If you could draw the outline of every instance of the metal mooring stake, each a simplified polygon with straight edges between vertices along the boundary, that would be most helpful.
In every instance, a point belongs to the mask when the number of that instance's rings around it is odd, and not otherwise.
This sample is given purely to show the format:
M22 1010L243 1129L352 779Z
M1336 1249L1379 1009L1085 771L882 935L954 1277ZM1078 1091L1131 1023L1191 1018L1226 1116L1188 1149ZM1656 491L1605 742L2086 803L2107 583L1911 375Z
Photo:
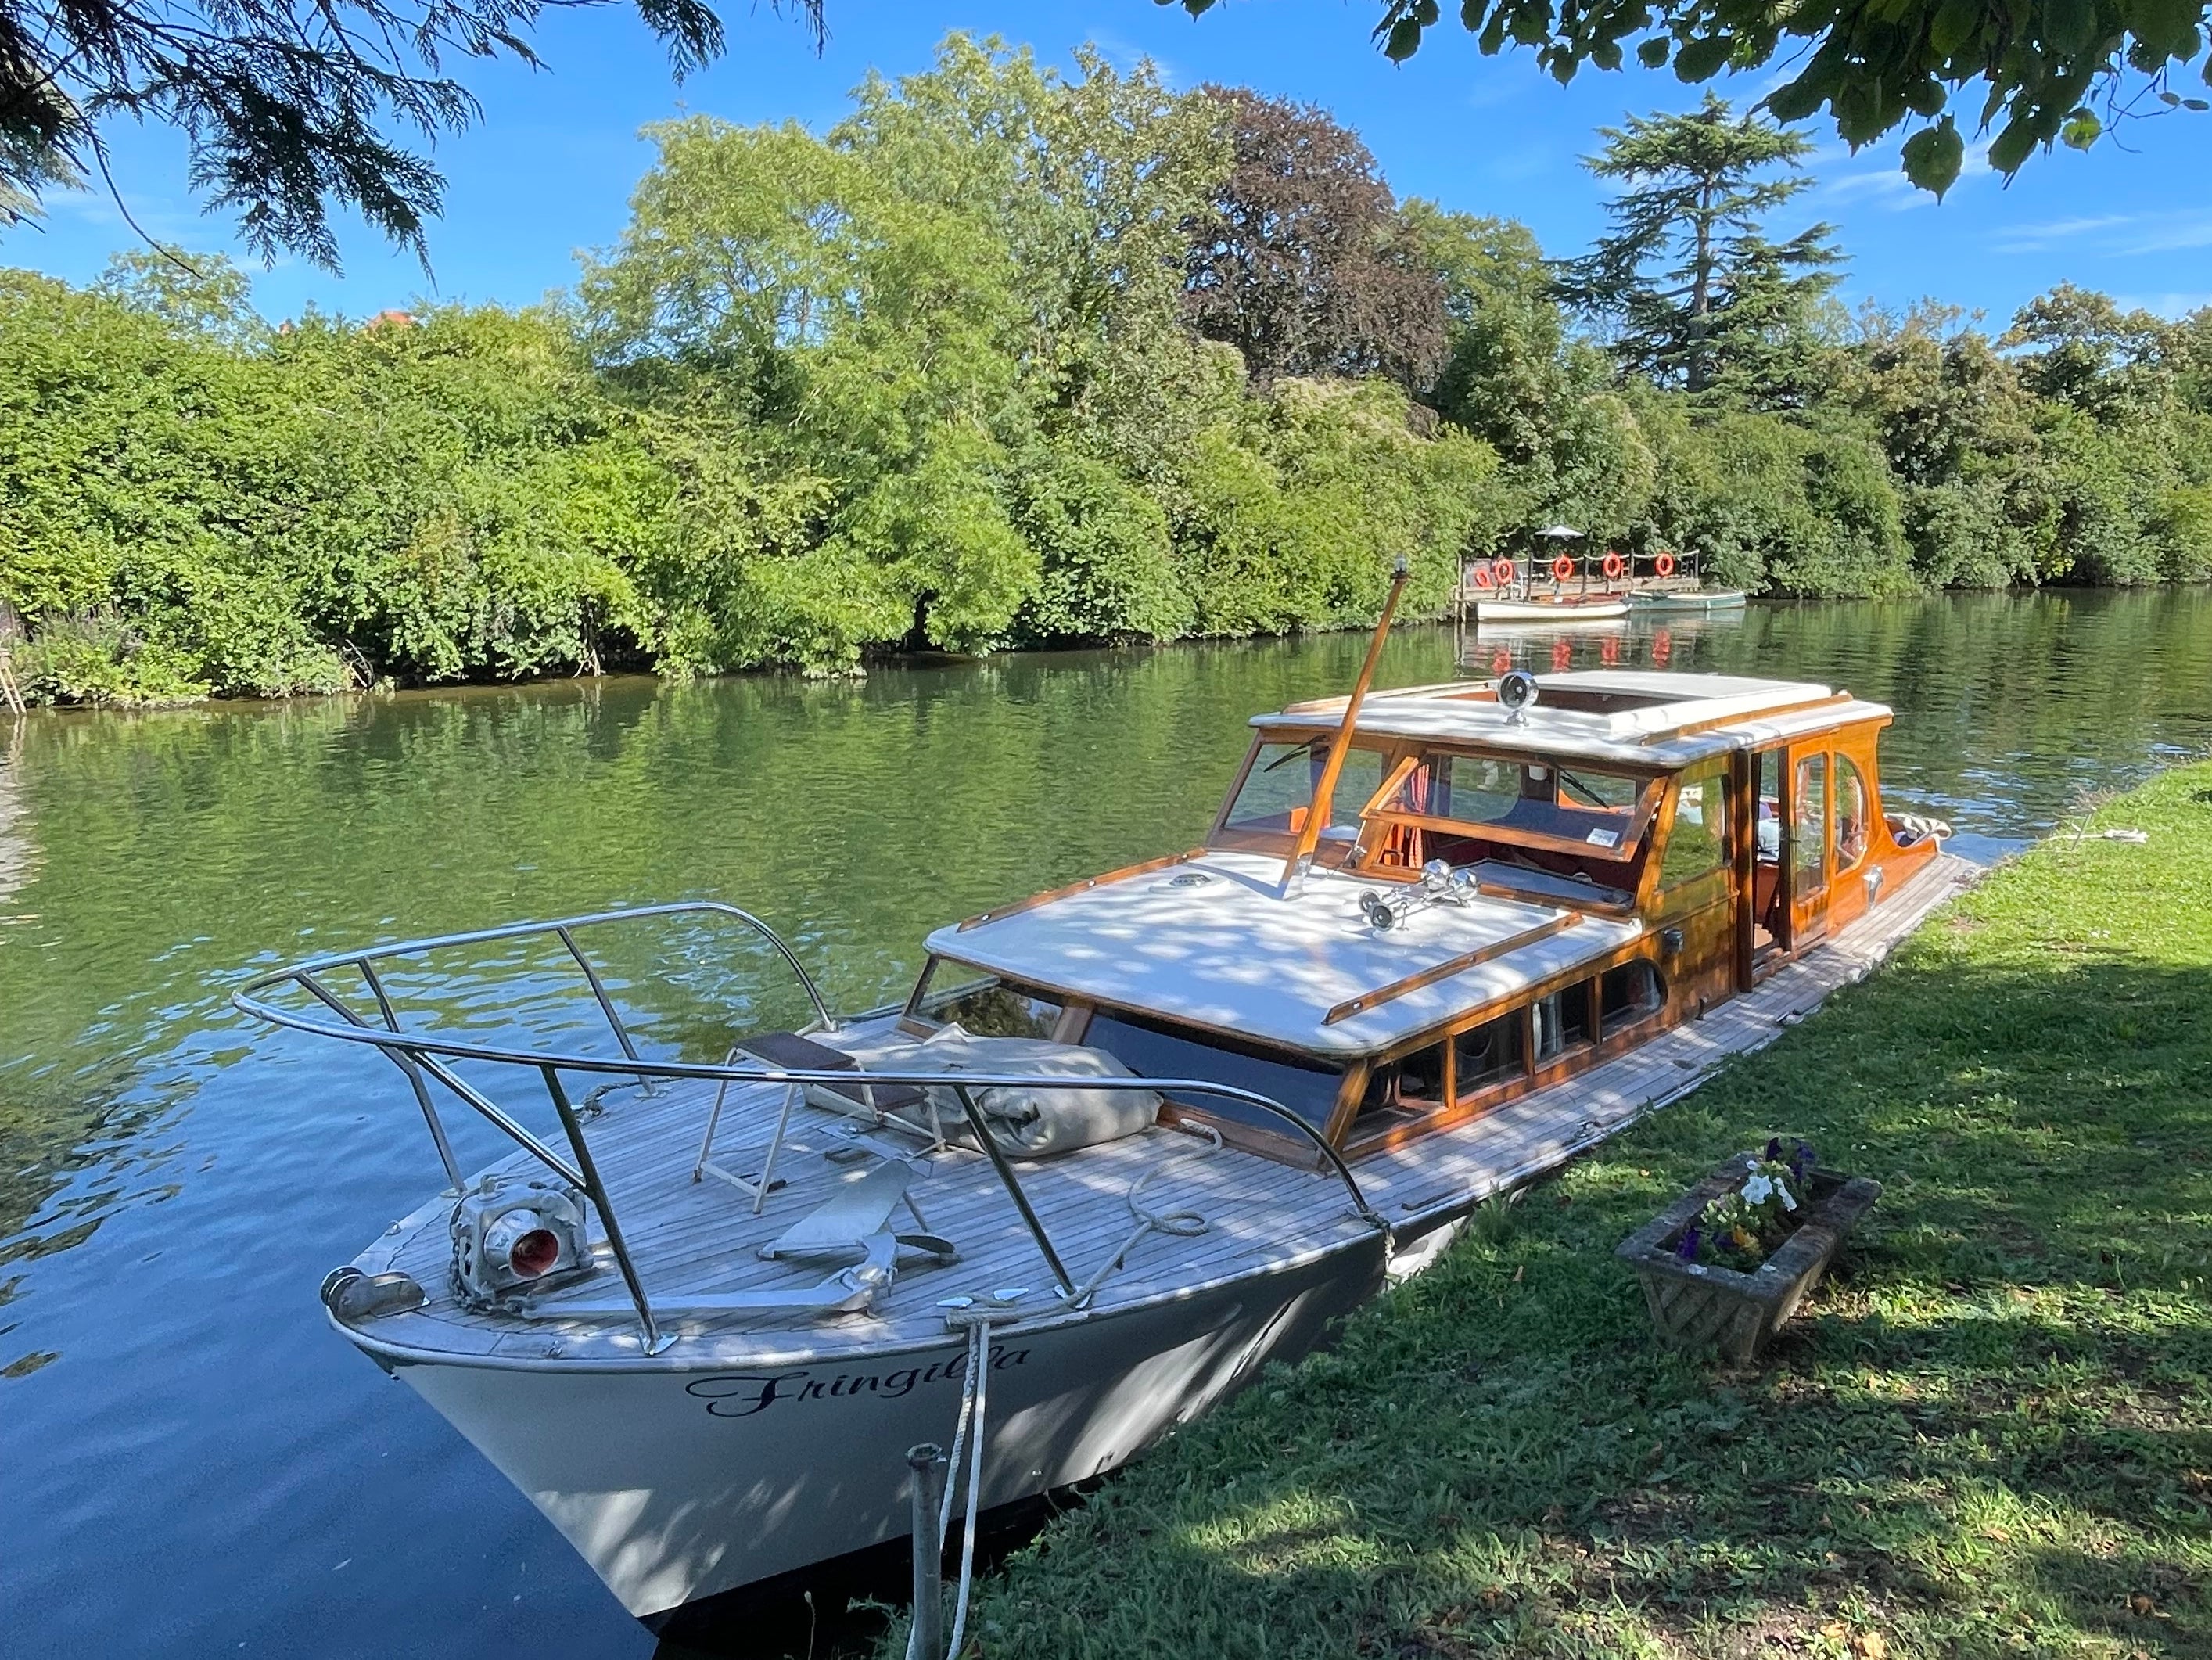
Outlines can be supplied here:
M932 1442L911 1446L906 1458L912 1474L912 1629L908 1651L908 1660L943 1660L944 1620L942 1587L942 1537L938 1529L947 1462L941 1447Z

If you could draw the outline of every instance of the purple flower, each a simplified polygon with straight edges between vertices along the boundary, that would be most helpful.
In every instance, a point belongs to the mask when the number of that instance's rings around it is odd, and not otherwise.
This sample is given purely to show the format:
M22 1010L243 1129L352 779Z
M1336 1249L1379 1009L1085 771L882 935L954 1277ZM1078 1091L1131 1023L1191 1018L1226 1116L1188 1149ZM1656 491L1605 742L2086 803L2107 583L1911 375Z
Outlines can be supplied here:
M1765 1158L1767 1162L1778 1163L1782 1158L1782 1149L1780 1139L1771 1137L1766 1145Z
M1697 1257L1700 1238L1699 1230L1692 1226L1685 1230L1677 1244L1676 1252L1677 1257L1685 1262L1693 1262Z

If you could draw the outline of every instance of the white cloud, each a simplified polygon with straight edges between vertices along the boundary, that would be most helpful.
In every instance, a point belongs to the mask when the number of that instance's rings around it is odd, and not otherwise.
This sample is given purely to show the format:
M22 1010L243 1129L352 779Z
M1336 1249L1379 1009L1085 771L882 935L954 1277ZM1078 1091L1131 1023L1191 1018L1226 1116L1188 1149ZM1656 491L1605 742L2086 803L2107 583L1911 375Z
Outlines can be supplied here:
M2200 209L2162 213L2089 216L2006 229L1990 246L1993 252L2007 255L2040 252L2063 248L2072 253L2104 256L2139 257L2212 246L2212 213Z
M2123 214L2083 216L2058 221L2008 228L1993 246L1993 252L2008 254L2039 252L2068 244L2082 236L2134 223L2138 216Z
M2167 216L2147 234L2134 240L2124 252L2138 255L2197 248L2212 245L2212 214L2199 211L2192 214Z
M1186 77L1170 60L1109 32L1091 29L1086 43L1101 54L1111 68L1125 76L1148 62L1164 86L1170 91L1180 90L1186 83Z

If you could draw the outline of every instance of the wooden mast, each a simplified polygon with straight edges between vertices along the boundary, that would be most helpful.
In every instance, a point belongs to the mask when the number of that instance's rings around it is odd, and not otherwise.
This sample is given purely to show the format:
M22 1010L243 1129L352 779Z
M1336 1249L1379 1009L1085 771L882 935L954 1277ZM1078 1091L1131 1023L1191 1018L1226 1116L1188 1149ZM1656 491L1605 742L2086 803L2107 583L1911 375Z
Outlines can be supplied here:
M1297 896L1320 839L1332 816L1334 792L1344 765L1360 709L1371 683L1398 603L1411 573L1408 561L1401 553L1395 563L1392 583L1362 666L1344 711L1337 741L1332 745L1316 787L1305 821L1285 863L1279 896L1287 898Z

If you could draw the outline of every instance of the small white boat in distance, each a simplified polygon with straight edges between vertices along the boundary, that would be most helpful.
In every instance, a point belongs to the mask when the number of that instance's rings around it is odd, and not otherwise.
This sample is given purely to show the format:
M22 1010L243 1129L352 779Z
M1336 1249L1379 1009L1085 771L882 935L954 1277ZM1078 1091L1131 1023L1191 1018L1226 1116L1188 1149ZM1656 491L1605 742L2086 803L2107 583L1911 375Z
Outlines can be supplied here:
M1748 604L1745 591L1735 589L1638 589L1630 597L1631 606L1637 612L1669 611L1694 613L1741 609Z
M1556 626L1620 620L1629 615L1632 605L1626 596L1610 594L1588 597L1477 599L1474 603L1477 625L1529 624Z
M1520 675L1366 695L1381 633L1353 694L1256 716L1252 745L1205 844L939 927L903 1003L848 1018L833 1014L794 952L751 915L718 903L660 906L324 956L258 977L238 1005L282 1026L381 1050L424 1120L447 1183L325 1280L323 1301L337 1330L442 1414L550 1518L630 1611L656 1624L688 1604L910 1535L909 1448L976 1425L969 1514L1107 1472L1251 1379L1267 1361L1303 1354L1400 1266L1419 1263L1474 1205L1614 1133L1854 974L1960 879L1928 826L1883 814L1875 751L1890 710L1817 684L1655 672ZM715 960L709 927L771 948L813 1011L799 1031L759 1031L733 1012L726 1055L647 1053L594 955L611 929L673 928L671 976ZM463 1169L443 1122L458 1106L505 1137L507 1156ZM427 964L474 950L528 994L502 1003L490 968L447 999ZM565 985L574 1019L532 1000Z

